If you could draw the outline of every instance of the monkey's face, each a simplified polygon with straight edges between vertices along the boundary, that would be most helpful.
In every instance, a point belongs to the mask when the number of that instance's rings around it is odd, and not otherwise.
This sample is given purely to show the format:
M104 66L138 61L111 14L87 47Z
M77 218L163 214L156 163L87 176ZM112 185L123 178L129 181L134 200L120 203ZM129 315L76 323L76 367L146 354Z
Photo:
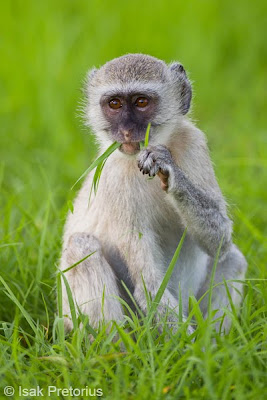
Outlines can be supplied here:
M191 98L191 86L184 69L180 63L166 64L162 61L150 56L139 54L129 54L108 62L99 69L92 69L88 75L85 91L87 101L85 110L86 124L91 127L104 150L115 141L121 143L120 149L123 154L135 155L140 149L140 142L144 140L148 123L152 123L149 138L150 144L166 144L182 118L189 110Z
M140 149L140 142L144 140L147 127L149 122L152 122L157 112L159 100L157 94L147 93L140 93L136 92L128 93L113 92L102 95L100 103L102 111L109 126L108 131L114 141L121 143L120 150L124 153L131 155L136 154Z

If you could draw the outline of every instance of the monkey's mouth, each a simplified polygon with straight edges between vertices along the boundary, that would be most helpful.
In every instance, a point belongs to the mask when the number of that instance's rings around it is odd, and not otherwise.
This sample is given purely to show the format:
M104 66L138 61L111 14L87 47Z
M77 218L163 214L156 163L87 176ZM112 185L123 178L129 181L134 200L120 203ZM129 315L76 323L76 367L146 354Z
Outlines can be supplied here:
M140 150L140 143L138 142L129 142L125 143L122 143L119 149L124 153L129 155L133 155L137 154Z

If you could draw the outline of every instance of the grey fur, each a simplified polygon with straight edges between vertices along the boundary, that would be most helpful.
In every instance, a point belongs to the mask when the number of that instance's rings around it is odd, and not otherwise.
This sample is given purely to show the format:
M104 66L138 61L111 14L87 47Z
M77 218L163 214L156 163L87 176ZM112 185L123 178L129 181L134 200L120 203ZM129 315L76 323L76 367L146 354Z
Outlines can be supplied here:
M232 224L226 213L225 207L220 207L220 204L207 192L193 184L190 181L179 167L175 163L168 149L165 146L160 145L156 146L149 146L139 154L138 161L138 165L141 171L154 177L159 171L168 176L169 185L167 191L173 198L177 205L177 209L183 213L185 224L192 227L192 234L199 245L209 256L214 257L219 247L222 239L221 258L228 251L231 241Z
M170 70L173 75L176 82L176 86L180 87L179 88L180 96L181 97L180 104L180 109L183 115L185 115L189 110L191 102L192 96L192 91L190 82L187 77L184 67L179 63L172 63L170 66Z
M164 82L166 81L166 64L162 61L150 56L139 54L129 54L107 62L104 66L99 69L97 74L92 78L90 83L94 86L103 84L119 82L123 84L127 83L132 80L143 82L159 81Z
M167 64L150 56L135 54L130 54L109 62L89 75L86 86L87 104L85 111L86 123L92 128L99 143L101 154L115 139L103 111L100 100L108 93L129 93L133 91L141 94L156 93L159 99L157 111L151 121L150 146L136 155L129 155L117 150L109 157L103 169L97 193L92 199L88 208L88 201L93 175L89 174L75 201L73 214L69 213L65 227L61 268L65 269L92 251L97 252L66 274L78 307L89 316L91 325L95 326L102 320L121 320L124 312L115 296L120 295L120 279L125 280L141 309L146 312L147 302L143 287L143 279L152 297L156 294L171 259L186 226L188 231L181 253L173 274L159 306L159 313L165 313L168 308L178 313L180 294L182 299L183 317L187 314L188 295L193 294L199 298L209 287L210 272L216 252L222 239L222 249L214 283L219 283L223 279L243 279L247 268L246 261L231 239L232 223L227 215L226 203L217 184L204 135L184 116L189 108L191 97L191 87L183 67L179 63ZM214 306L222 314L222 308L230 306L224 287L220 286L214 292ZM242 284L234 284L229 287L235 306L241 302ZM66 291L63 291L63 306L66 317L66 329L72 327ZM203 312L208 312L205 298L201 304ZM105 292L105 304L102 308L103 289ZM225 320L224 328L229 329L229 321ZM151 180L146 179L148 175L157 176ZM173 314L170 320L174 321Z

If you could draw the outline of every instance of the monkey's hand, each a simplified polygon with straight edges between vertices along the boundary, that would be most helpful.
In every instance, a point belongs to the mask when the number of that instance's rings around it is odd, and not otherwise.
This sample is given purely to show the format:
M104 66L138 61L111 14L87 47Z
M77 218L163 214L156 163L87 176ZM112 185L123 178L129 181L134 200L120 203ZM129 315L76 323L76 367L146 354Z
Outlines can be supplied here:
M175 164L173 160L170 152L166 146L160 145L152 146L150 145L139 153L138 160L138 166L140 170L145 174L149 174L150 178L157 174L159 177L161 182L161 186L163 190L167 191L169 187L169 177L175 166Z

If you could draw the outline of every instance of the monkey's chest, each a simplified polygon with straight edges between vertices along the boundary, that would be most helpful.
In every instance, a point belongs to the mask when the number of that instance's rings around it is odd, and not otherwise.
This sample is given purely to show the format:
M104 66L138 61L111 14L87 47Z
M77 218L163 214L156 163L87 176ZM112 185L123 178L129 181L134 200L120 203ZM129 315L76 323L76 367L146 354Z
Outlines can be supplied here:
M107 180L101 178L100 183L93 207L89 214L91 222L101 235L108 236L118 243L125 240L131 240L131 237L137 235L141 237L149 235L154 237L159 246L168 246L172 248L178 242L182 232L180 219L172 204L168 200L168 194L161 189L159 178L149 179L141 174L133 176L118 175L116 178Z

